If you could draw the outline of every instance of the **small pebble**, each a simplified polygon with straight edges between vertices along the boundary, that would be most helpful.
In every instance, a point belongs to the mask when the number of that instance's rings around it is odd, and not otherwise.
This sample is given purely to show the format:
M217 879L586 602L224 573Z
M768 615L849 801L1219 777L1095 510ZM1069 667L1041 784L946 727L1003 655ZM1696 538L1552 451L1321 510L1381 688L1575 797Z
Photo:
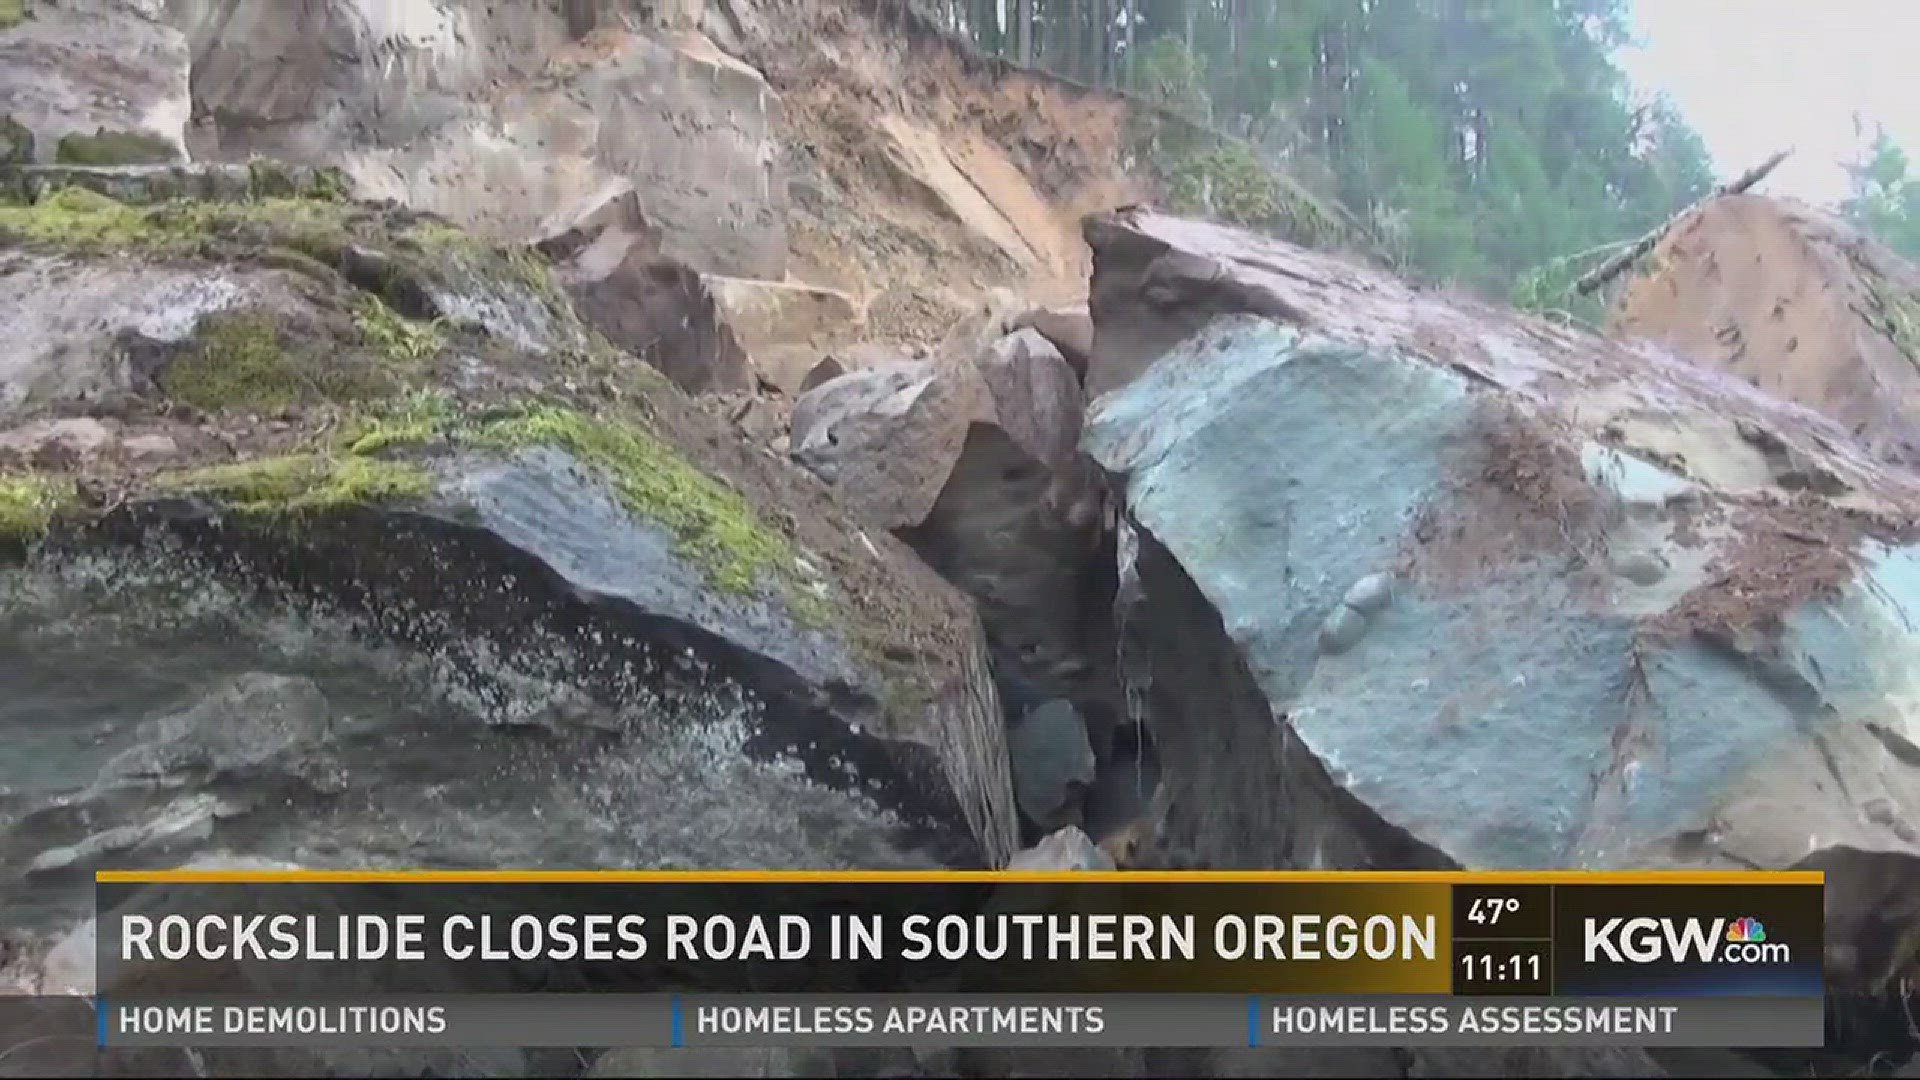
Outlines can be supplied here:
M1615 571L1622 577L1640 586L1651 586L1662 580L1668 571L1664 562L1658 555L1648 552L1637 552L1622 557L1615 562Z
M1344 604L1362 615L1370 615L1384 608L1391 601L1392 587L1392 577L1384 573L1374 573L1361 578L1349 589L1344 599Z
M1329 656L1345 652L1360 640L1366 628L1365 617L1346 604L1339 604L1323 624L1320 633L1321 652Z

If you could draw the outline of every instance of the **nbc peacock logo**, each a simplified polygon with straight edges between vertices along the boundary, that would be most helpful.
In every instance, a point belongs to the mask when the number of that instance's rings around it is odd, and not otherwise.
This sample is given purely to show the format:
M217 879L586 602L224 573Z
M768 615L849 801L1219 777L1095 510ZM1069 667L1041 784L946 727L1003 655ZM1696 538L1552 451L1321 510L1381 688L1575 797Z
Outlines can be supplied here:
M1741 917L1731 920L1725 939L1730 943L1764 943L1767 939L1765 927L1758 919L1751 917Z

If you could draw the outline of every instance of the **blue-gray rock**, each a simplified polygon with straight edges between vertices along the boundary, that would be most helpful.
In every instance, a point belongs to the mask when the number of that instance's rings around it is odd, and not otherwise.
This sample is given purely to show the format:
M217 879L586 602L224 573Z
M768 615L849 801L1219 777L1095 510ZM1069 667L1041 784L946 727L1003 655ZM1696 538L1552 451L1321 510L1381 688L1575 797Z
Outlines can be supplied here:
M1335 655L1346 652L1364 636L1366 629L1365 616L1343 602L1336 605L1323 623L1320 632L1320 647L1322 652L1329 655Z
M1008 743L1015 796L1022 814L1041 829L1052 829L1078 822L1082 799L1096 779L1096 761L1083 720L1070 702L1057 698L1034 709L1010 729Z
M1154 685L1152 724L1172 807L1165 830L1203 865L1339 867L1783 866L1835 842L1914 851L1893 825L1920 810L1920 553L1902 538L1920 514L1920 484L1876 463L1833 424L1642 344L1620 344L1402 284L1389 275L1225 228L1132 211L1090 221L1096 268L1091 309L1101 330L1088 384L1101 386L1083 444L1114 480L1139 539L1124 647ZM1371 613L1362 646L1325 651L1322 626L1360 578L1396 566L1392 603ZM1812 493L1740 433L1762 428L1833 479ZM1669 566L1662 579L1639 587L1614 577L1609 550L1647 550Z

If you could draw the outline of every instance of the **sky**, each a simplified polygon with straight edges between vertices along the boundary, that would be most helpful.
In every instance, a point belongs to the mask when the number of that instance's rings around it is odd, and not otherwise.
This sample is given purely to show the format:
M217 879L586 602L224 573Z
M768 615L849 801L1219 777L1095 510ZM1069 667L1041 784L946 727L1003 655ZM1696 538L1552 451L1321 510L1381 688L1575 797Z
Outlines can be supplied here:
M1794 152L1759 189L1827 204L1846 195L1847 179L1838 162L1854 159L1865 140L1855 135L1853 115L1860 113L1869 140L1876 120L1911 154L1920 159L1920 0L1633 0L1636 46L1621 53L1619 60L1642 92L1664 92L1705 140L1720 180L1731 178L1780 149L1794 147Z

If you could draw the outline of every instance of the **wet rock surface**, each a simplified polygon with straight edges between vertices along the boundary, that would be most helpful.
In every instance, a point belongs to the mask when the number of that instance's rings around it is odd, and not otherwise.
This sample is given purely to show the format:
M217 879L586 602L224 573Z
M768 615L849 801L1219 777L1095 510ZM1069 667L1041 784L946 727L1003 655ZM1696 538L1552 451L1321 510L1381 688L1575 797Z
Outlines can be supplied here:
M1875 851L1888 868L1920 865L1908 824L1920 809L1920 762L1906 701L1917 593L1908 526L1920 504L1912 478L1881 465L1830 422L1640 344L1616 344L1459 299L1410 290L1387 276L1233 231L1136 212L1093 220L1098 338L1089 379L1111 388L1091 409L1085 445L1123 491L1122 671L1144 702L1164 776L1152 858L1219 867L1790 867L1842 845ZM1789 1053L1762 1066L1787 1073L1860 1067L1868 1050L1908 1039L1874 1027L1900 1005L1884 978L1889 927L1863 927L1837 918L1847 971L1880 971L1835 1000L1856 1031L1852 1064ZM1405 1075L1650 1075L1667 1066L1625 1050L1617 1054L1413 1052ZM1828 889L1877 896L1905 873L1833 861ZM1818 495L1794 478L1809 468L1828 479Z
M757 449L584 325L544 268L432 219L310 195L149 205L69 192L0 208L0 258L88 289L44 290L23 301L29 360L0 372L0 736L0 875L14 894L11 954L42 957L84 913L98 866L171 866L216 853L314 866L1001 865L1018 847L1002 720L979 626L968 605L890 537L847 516L811 478ZM111 349L84 380L38 359L104 327L155 342L149 370ZM208 280L233 286L201 304Z
M1172 782L1218 782L1221 755L1272 762L1265 800L1247 791L1246 821L1196 827L1207 860L1230 865L1785 865L1834 840L1904 846L1893 827L1872 823L1865 801L1920 808L1920 773L1873 730L1907 741L1913 721L1888 704L1902 695L1912 591L1902 522L1917 500L1912 480L1874 464L1816 418L1660 356L1530 324L1505 312L1397 289L1389 278L1229 231L1142 215L1098 221L1091 234L1116 273L1097 293L1139 280L1144 311L1158 288L1183 296L1183 312L1213 304L1256 313L1219 316L1094 407L1086 445L1126 486L1151 627L1218 625L1207 655L1148 630L1155 686L1195 687L1220 674L1239 700L1208 724L1190 694L1153 722ZM1844 497L1734 485L1715 458L1659 459L1650 447L1737 421L1776 433L1849 481ZM1650 585L1608 582L1604 553L1652 552L1675 569ZM1823 536L1832 563L1778 562L1796 528ZM1642 378L1668 394L1664 426L1631 403ZM1285 805L1329 786L1355 798L1346 808ZM1281 749L1297 738L1314 764L1304 771L1279 765ZM1256 312L1297 311L1301 326L1282 326ZM1743 584L1748 573L1776 582L1763 596ZM1205 813L1241 802L1213 789ZM1570 409L1613 399L1612 416ZM1809 777L1838 770L1839 785L1823 789ZM1454 329L1483 328L1473 349Z

